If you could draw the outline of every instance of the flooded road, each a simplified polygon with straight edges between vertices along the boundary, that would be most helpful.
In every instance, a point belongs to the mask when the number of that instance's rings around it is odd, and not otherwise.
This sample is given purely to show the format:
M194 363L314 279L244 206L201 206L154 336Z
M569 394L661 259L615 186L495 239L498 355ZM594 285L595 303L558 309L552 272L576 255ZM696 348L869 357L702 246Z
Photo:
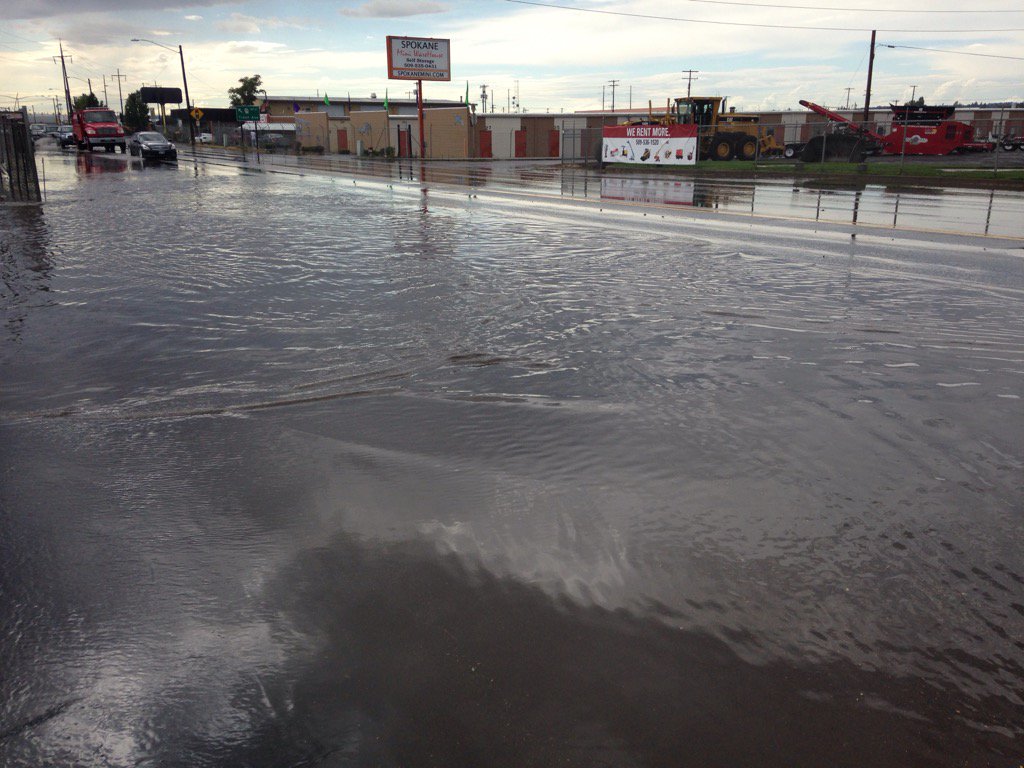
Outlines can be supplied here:
M47 205L0 209L3 327L0 337L0 764L148 766L959 766L1012 766L1024 759L1024 313L1024 241L896 230L707 210L599 196L562 194L574 181L539 168L535 181L502 174L490 186L316 171L254 172L222 163L146 166L123 159L47 155Z
M422 165L413 161L386 162L378 159L341 156L300 157L250 152L242 156L232 150L205 147L196 156L207 166L237 167L242 166L271 172L341 174L345 176L452 185L503 193L625 203L632 206L657 206L788 221L849 225L887 230L963 234L1015 238L1021 237L1020 211L1024 208L1024 190L954 189L920 185L898 178L869 184L854 177L845 179L814 177L791 179L763 173L748 179L725 175L690 178L656 173L626 172L613 168L605 172L593 167L563 167L558 161L450 162ZM1010 152L1002 165L1019 168L1023 159ZM945 158L951 170L964 171L955 158ZM979 179L992 174L976 168ZM185 148L182 159L193 157Z

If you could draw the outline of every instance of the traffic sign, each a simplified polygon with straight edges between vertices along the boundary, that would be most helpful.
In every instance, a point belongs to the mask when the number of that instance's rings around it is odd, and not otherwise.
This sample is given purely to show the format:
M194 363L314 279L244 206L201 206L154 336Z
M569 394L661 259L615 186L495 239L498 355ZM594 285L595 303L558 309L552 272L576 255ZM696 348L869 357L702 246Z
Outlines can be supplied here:
M236 121L240 122L255 121L259 121L260 115L259 106L253 105L251 106L236 106L235 109Z
M201 120L204 113L199 107L194 107L190 113L193 118L198 121Z

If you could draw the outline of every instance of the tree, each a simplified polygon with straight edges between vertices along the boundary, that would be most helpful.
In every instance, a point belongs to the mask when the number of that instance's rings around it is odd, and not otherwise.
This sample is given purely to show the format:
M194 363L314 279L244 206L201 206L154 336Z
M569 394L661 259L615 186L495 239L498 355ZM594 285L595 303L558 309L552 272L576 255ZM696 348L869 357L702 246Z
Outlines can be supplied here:
M262 80L260 74L256 74L251 77L243 77L239 79L240 86L235 88L229 88L228 90L231 106L253 105L256 101L256 95L262 84Z
M89 108L94 108L102 106L96 95L91 92L87 94L83 93L75 98L73 104L76 111Z
M142 100L140 90L129 94L125 101L124 110L122 118L125 127L134 132L145 130L149 128L149 112L148 107Z

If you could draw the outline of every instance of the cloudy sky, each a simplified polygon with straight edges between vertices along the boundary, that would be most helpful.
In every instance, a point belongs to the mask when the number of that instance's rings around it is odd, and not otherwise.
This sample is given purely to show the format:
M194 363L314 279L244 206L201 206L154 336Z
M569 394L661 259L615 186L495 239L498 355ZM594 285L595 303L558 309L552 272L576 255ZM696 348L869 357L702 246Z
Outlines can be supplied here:
M454 81L426 85L427 96L458 99L468 87L475 103L485 83L498 111L506 109L518 90L521 107L530 111L571 111L611 106L611 80L617 80L616 106L656 104L686 92L685 70L697 70L693 93L727 96L740 109L796 108L801 98L833 106L863 104L871 29L878 29L872 103L880 104L922 95L929 103L1024 99L1024 4L1016 0L784 0L782 5L766 0L554 0L536 4L507 0L176 0L0 0L0 106L13 105L12 96L40 111L61 88L57 40L72 57L68 69L74 94L87 91L86 79L102 100L105 81L110 104L118 106L117 72L125 95L143 85L181 86L177 44L183 45L191 98L201 106L227 106L227 90L241 77L259 72L270 95L383 96L407 96L411 83L387 80L385 38L388 34L450 38ZM130 41L132 37L150 39L174 50Z

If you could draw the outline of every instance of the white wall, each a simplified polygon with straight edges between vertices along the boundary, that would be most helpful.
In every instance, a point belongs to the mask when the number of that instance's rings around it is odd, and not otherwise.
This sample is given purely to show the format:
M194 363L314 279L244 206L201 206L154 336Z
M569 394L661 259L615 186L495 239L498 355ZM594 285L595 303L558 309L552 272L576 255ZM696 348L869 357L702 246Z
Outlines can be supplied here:
M492 157L496 159L509 159L514 158L514 132L522 128L522 122L519 116L495 116L487 115L486 120L487 127L492 133Z

